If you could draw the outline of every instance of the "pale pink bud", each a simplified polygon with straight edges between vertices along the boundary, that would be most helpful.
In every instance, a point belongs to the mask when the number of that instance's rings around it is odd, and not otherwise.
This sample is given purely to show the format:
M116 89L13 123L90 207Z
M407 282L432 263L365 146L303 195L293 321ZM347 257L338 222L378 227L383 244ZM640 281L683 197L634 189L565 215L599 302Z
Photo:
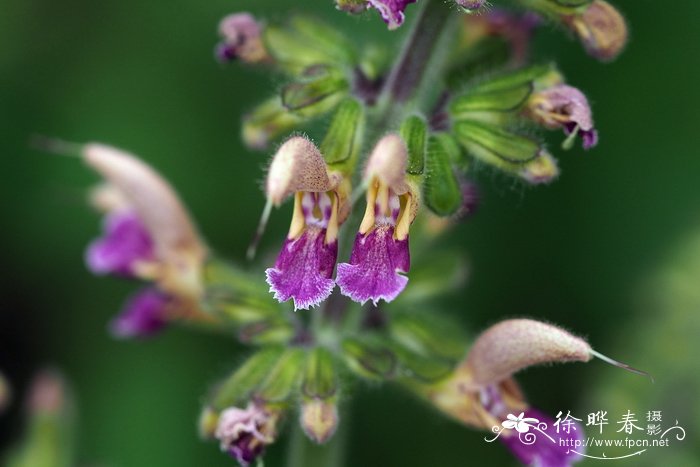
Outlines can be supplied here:
M328 174L325 161L317 147L309 140L303 137L297 136L289 139L279 148L273 159L268 172L266 183L266 193L269 200L275 205L279 205L288 197L297 192L325 192L335 188Z
M616 8L603 0L594 0L585 10L582 14L566 19L570 26L578 36L589 54L602 61L610 61L616 58L623 49L627 41L628 32L624 18Z
M502 381L524 368L534 365L553 362L589 361L592 357L592 350L587 342L555 326L541 322L528 319L514 319L500 322L488 329L478 337L468 354L465 365L470 371L475 385L484 386Z
M406 170L408 159L408 153L406 145L402 138L397 134L391 133L386 135L378 141L368 159L365 169L365 179L369 181L374 179L378 180L381 184L390 188L398 195L405 194L408 190L406 183Z

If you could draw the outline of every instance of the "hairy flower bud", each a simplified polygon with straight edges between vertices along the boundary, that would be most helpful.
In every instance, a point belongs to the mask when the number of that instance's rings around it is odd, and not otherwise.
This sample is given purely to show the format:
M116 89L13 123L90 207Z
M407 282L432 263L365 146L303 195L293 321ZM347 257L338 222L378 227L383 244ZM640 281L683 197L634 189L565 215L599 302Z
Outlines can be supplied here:
M462 8L471 12L479 9L484 6L487 2L487 0L455 0L455 3Z
M107 235L96 248L92 248L88 253L89 264L96 266L98 271L108 257L118 273L120 261L127 255L135 260L129 267L137 276L156 280L163 289L175 295L197 297L201 290L200 277L202 264L207 254L206 248L200 239L186 210L169 184L147 164L130 154L102 144L90 143L83 147L83 158L85 162L103 176L109 184L119 195L112 199L122 199L128 211L119 210L108 214L116 216L107 227ZM149 249L149 242L153 242L152 254Z
M364 11L368 8L368 0L335 0L336 8L339 10L354 14L360 13Z
M578 36L589 54L602 61L610 61L616 58L623 49L626 43L628 34L625 20L618 10L604 0L595 0L581 13L563 19Z
M528 183L533 185L546 184L551 182L559 176L559 170L557 160L550 154L543 150L538 156L538 157L528 162L521 167L518 173L519 176Z
M205 406L200 413L198 421L198 432L201 439L209 439L215 437L217 427L219 420L219 413L210 406Z
M250 403L246 409L231 407L221 412L215 434L216 438L220 441L221 450L232 456L244 467L249 466L263 454L265 447L273 442L276 436L276 426L279 414L256 404Z
M297 192L324 192L330 190L332 186L326 167L324 159L317 147L309 140L300 136L296 136L289 139L279 148L273 159L269 169L266 184L266 193L269 200L275 205L279 205L287 198Z
M518 371L529 366L551 362L589 361L592 357L592 350L586 341L552 325L528 319L513 319L500 322L488 329L479 336L470 350L464 365L470 369L474 384L481 386L497 383L506 379Z
M317 443L321 444L326 442L332 437L336 430L339 422L337 406L333 400L324 400L315 398L302 403L300 422L303 429L308 437Z
M269 60L270 58L263 44L261 36L261 27L252 15L248 13L234 13L223 18L219 24L219 33L223 40L218 44L215 51L217 59L223 63L230 62L236 59L249 63L257 63Z
M66 386L64 381L60 374L52 370L43 370L33 380L29 395L28 406L31 413L36 414L48 414L55 415L64 410L66 406Z

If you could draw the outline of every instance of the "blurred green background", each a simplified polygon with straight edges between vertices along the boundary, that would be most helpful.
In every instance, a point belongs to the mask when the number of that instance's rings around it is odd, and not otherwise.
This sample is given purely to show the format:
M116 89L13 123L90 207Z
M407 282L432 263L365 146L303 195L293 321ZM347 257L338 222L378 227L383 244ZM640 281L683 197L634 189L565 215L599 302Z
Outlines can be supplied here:
M264 201L259 188L267 155L248 152L239 142L240 114L274 91L281 82L240 66L221 67L212 59L218 19L239 9L282 19L291 11L312 11L360 37L396 41L403 31L389 35L374 13L357 19L335 12L331 1L222 0L154 2L124 0L119 2L4 0L0 2L1 261L0 366L22 393L32 373L47 364L60 368L70 381L79 404L80 458L86 465L171 467L232 465L232 461L196 437L195 422L206 388L240 361L245 352L228 338L173 329L153 341L116 342L106 333L106 325L134 284L92 277L82 264L84 246L97 232L100 220L84 205L84 190L97 179L75 159L50 156L28 148L32 133L78 141L98 140L134 151L153 164L180 190L210 244L227 257L241 262ZM615 465L699 465L700 386L700 158L697 150L700 100L700 2L681 2L672 6L649 0L615 1L630 21L631 43L615 64L601 65L585 55L578 43L547 27L536 37L536 57L556 59L570 82L584 90L590 98L601 137L600 146L588 154L578 148L560 156L562 178L554 185L528 190L499 176L481 174L482 205L476 216L458 228L450 239L467 249L472 269L468 286L450 302L451 311L474 332L504 317L527 316L550 320L588 337L596 349L654 373L656 384L597 362L528 370L519 379L533 404L550 412L607 410L611 412L663 410L668 425L675 419L689 431L686 440ZM351 428L347 466L510 465L514 463L502 447L483 443L483 436L443 419L395 388L362 389L345 421ZM17 400L10 412L0 417L0 443L3 447L19 437L22 405ZM286 228L287 215L275 215L262 247L274 249ZM286 447L284 438L271 449L265 465L282 465ZM562 136L551 139L554 149Z

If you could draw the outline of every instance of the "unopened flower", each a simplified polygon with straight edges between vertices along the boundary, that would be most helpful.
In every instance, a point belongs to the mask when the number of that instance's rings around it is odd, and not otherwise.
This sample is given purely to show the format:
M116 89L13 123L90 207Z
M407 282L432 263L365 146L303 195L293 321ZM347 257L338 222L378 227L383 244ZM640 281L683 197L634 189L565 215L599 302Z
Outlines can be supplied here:
M312 142L302 137L292 137L278 149L269 170L266 184L267 200L277 206L290 196L294 196L294 209L289 232L274 266L266 271L267 281L276 299L283 302L293 298L295 309L306 309L319 304L330 295L335 285L332 276L337 257L337 241L338 227L347 215L347 185L337 173L329 174L323 156Z
M598 135L593 124L592 113L588 101L583 93L574 87L563 84L558 84L534 93L529 99L527 105L527 113L532 119L548 128L563 128L566 134L571 138L580 135L585 149L591 148L598 143Z
M505 320L488 329L478 337L467 356L450 377L434 385L422 389L422 394L447 415L473 427L491 431L495 426L500 439L520 461L526 464L548 467L566 467L581 459L580 455L569 451L572 441L566 441L580 438L581 432L574 427L567 432L553 429L552 419L528 405L512 375L525 367L550 362L589 361L595 353L585 341L553 325L526 319ZM535 442L521 443L520 435L532 433L533 437L526 439Z
M224 63L239 59L248 63L257 63L269 60L269 56L263 44L262 37L261 26L251 14L243 12L231 14L223 18L219 24L219 33L223 40L218 44L215 50L216 57L220 62Z
M331 400L325 400L318 398L313 398L303 403L301 411L301 425L304 431L311 439L320 444L324 443L330 439L336 431L338 424L338 411L335 402Z
M134 156L108 146L93 143L85 145L82 152L84 161L103 176L108 184L100 186L93 196L93 204L106 214L105 235L91 244L87 251L87 263L91 270L98 274L112 273L156 282L159 288L171 295L194 300L201 292L201 268L206 255L206 249L199 237L186 210L169 184L149 166Z
M550 154L544 150L534 159L527 162L519 169L518 174L521 178L530 184L535 185L550 183L558 177L559 171L557 160Z
M337 270L337 282L343 294L360 303L370 300L376 305L379 300L392 301L406 286L408 278L402 274L408 273L410 266L409 241L409 228L416 215L418 203L417 192L410 184L406 177L407 151L404 141L397 134L389 134L378 142L369 158L365 171L365 180L368 186L366 198L367 202L366 211L355 240L349 263L339 263Z
M616 58L623 49L626 43L628 34L625 19L615 7L603 0L594 0L580 13L562 18L564 22L573 30L580 39L589 54L602 61L610 61Z
M4 375L0 372L0 414L10 405L12 397L12 391L10 386L7 380Z
M255 403L249 403L246 409L231 407L221 412L215 434L216 438L220 441L221 450L226 452L237 460L241 466L246 467L250 465L262 455L266 446L274 441L276 434L276 426L279 415Z
M123 310L110 324L111 333L116 337L122 338L147 337L154 335L165 327L174 303L172 298L152 287L144 289L133 296L129 298Z

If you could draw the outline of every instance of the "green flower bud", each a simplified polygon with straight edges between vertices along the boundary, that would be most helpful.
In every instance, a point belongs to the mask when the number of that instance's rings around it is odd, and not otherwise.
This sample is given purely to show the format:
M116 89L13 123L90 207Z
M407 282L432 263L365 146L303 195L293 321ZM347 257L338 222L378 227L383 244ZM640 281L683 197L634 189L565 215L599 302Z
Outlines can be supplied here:
M258 345L281 344L287 343L295 336L295 330L290 322L282 319L260 321L246 325L239 330L238 336L240 341L244 343L248 343Z
M374 379L386 379L393 375L396 368L396 356L384 346L376 345L372 345L359 339L353 338L346 338L342 344L342 354L348 367L354 372L363 378Z
M428 316L418 313L403 313L392 317L390 324L390 332L392 339L409 349L424 355L433 355L450 360L457 360L463 357L467 339L458 324L443 315L432 313Z
M200 413L198 421L198 431L200 438L204 440L213 439L215 435L219 420L219 413L210 407L209 406L205 406Z
M536 158L540 152L540 147L538 143L531 139L511 133L499 127L485 123L472 121L460 121L455 124L453 130L455 136L462 146L474 157L487 164L507 172L515 173L527 162Z
M448 134L437 134L429 137L426 158L426 171L423 183L424 202L431 211L440 216L448 216L455 213L462 205L462 193L452 165L454 158L450 153L455 151L456 144Z
M423 355L405 347L395 342L391 344L391 349L397 357L401 376L426 382L434 382L446 377L453 371L455 361L444 359L436 355Z
M318 347L310 351L307 358L301 390L303 395L308 398L312 398L327 399L336 395L338 382L335 366L332 354L326 349Z
M414 175L419 175L423 174L425 161L425 156L428 132L427 124L422 117L415 115L406 119L402 124L400 130L401 137L406 144L408 152L408 156L407 173Z
M281 402L286 401L297 388L304 368L304 364L306 355L304 350L300 348L288 348L281 356L256 392L257 396L268 402Z
M213 395L211 406L213 410L220 411L232 406L241 405L245 405L249 400L251 395L263 382L268 376L281 357L284 351L283 347L275 346L271 346L257 352L253 355L238 369L227 379L216 388Z
M242 139L248 148L261 150L267 148L272 140L288 132L302 124L305 120L300 116L291 112L282 105L282 100L278 97L274 97L264 102L256 107L243 118L242 129Z
M324 66L314 66L305 70L302 76L302 81L289 84L282 89L281 97L283 106L293 112L304 117L313 117L324 113L332 109L345 97L349 84L343 75L334 69Z
M359 102L352 98L346 98L339 106L330 124L330 126L320 146L320 151L324 158L327 164L332 165L344 163L352 168L362 147L365 127L365 119L364 108Z

